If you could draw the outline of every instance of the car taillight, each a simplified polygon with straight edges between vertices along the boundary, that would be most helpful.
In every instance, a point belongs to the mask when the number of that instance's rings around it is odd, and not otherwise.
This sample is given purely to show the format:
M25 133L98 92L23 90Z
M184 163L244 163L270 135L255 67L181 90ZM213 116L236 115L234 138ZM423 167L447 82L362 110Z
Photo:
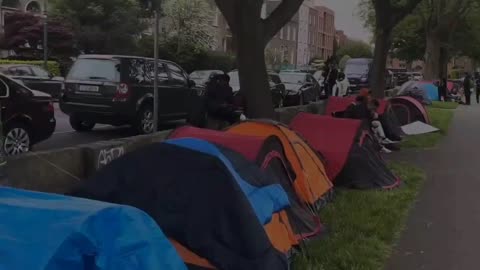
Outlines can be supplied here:
M52 112L53 114L54 110L54 106L53 102L50 102L44 107L44 111L47 112Z
M117 86L117 87L114 98L113 97L113 102L126 102L128 99L130 95L130 93L128 85L124 83L122 83Z

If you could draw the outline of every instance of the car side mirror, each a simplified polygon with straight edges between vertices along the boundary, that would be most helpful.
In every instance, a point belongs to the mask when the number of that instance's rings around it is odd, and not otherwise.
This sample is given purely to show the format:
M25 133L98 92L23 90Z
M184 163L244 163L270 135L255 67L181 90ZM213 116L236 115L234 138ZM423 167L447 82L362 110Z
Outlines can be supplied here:
M188 81L188 87L190 87L191 88L196 86L196 85L195 81L194 81L190 79Z

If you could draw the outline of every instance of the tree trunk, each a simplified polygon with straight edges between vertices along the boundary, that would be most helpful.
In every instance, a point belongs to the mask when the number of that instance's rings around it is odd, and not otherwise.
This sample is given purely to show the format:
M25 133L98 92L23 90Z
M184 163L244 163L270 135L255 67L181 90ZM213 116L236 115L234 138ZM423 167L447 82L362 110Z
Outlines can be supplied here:
M253 38L249 33L242 32L243 36L238 36L237 43L237 60L242 94L246 99L246 113L249 118L262 118L273 119L274 113L272 97L268 80L268 76L265 61L265 53L264 51L265 45L262 38ZM251 32L255 32L255 28L251 28Z
M449 60L448 49L444 47L441 47L440 52L439 71L438 78L441 79L448 79L448 66Z
M438 77L441 73L441 69L440 65L441 57L441 41L437 34L433 33L429 33L431 34L427 34L426 41L425 69L424 74L424 78L427 80L434 80L440 78Z
M371 86L372 95L376 98L383 98L385 95L385 90L386 86L385 81L385 76L387 57L388 53L391 43L391 29L379 29L376 34L375 41L375 47L373 63L373 71L371 75L371 81L370 88Z

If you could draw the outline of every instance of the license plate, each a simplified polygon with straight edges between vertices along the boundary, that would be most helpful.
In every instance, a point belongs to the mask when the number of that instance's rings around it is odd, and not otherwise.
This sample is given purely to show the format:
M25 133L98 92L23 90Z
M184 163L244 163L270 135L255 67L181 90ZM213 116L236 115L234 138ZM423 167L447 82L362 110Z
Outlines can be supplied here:
M350 87L354 88L358 86L356 85L350 85Z
M84 85L80 85L79 87L79 91L86 92L97 92L99 91L99 87L98 86Z

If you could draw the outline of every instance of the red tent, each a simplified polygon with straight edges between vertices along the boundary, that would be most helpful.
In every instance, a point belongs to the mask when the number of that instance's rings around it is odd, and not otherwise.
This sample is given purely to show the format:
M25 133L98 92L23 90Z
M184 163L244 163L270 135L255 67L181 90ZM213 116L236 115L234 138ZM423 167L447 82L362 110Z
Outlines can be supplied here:
M376 149L377 146L367 130L363 128L362 121L350 119L342 119L305 113L299 113L290 124L292 129L299 133L309 142L312 147L325 157L326 161L328 177L337 185L363 189L372 189L376 188L389 189L394 188L400 184L399 180L388 168Z
M241 154L246 158L251 161L256 161L258 155L263 145L264 145L265 139L260 137L239 135L218 131L197 128L189 126L184 126L174 130L168 137L172 139L179 138L196 138L206 140L223 146L231 149Z
M392 108L396 115L401 125L406 125L413 122L420 121L429 124L430 120L426 108L417 100L411 97L407 96L396 96L398 97L391 98L390 101Z
M395 141L400 141L404 134L399 123L393 111L392 111L390 102L386 99L381 99L383 100L379 100L380 105L377 111L384 130L388 138ZM345 111L349 105L356 101L354 96L350 96L348 97L330 97L327 102L327 106L326 108L325 115L331 116L335 116L339 113Z
M350 105L355 102L356 96L340 97L335 97L333 96L328 99L325 115L333 115L334 113L341 112L345 111L348 107ZM377 111L378 114L384 114L388 107L388 100L379 100L380 105Z

